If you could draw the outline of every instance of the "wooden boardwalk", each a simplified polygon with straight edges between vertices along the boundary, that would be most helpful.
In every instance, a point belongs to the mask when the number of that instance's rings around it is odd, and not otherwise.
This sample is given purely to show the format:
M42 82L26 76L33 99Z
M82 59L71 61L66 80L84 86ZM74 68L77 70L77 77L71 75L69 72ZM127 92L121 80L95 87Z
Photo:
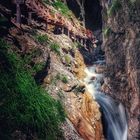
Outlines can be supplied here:
M31 23L33 14L37 15L37 17L43 19L41 20L45 21L46 26L46 30L49 25L54 25L56 29L57 28L58 28L60 32L65 34L71 38L72 39L78 42L82 45L86 45L88 41L89 42L92 44L95 44L97 40L96 39L91 31L86 29L77 22L73 20L74 19L69 20L63 16L59 13L58 12L54 13L52 12L52 8L43 3L42 0L14 0L17 5L18 5L17 7L19 7L19 2L21 4L25 4L27 6L28 12L28 23ZM19 1L18 4L17 3L17 1ZM21 12L20 9L19 11Z

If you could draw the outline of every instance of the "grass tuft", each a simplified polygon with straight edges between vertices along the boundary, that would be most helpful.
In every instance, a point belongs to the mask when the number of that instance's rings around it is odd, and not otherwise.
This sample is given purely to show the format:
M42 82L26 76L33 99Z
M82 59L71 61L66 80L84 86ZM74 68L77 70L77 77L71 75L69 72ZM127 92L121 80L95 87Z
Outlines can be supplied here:
M60 55L60 46L56 43L54 43L50 45L51 50L53 51L58 55Z
M55 100L51 97L50 97L48 93L35 83L35 81L28 70L24 67L25 64L19 56L9 48L12 48L8 45L2 40L0 40L0 61L1 59L0 66L0 92L1 90L0 99L0 139L12 139L11 134L16 131L20 131L24 134L29 136L32 137L32 135L37 135L38 139L50 139L48 138L55 140L59 138L59 137L63 139L63 137L61 131L59 127L61 122L65 121L65 114L60 102Z
M49 40L47 35L39 35L35 36L35 37L40 44L44 44L48 42L48 40Z

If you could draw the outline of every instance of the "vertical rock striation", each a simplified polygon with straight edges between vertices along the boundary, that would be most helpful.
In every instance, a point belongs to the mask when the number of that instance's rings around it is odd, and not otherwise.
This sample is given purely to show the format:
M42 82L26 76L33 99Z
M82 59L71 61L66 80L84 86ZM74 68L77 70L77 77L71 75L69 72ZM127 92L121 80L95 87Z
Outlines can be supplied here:
M131 140L139 140L140 138L140 58L140 33L140 2L137 0L133 1L129 0L128 1L124 0L117 0L109 1L101 0L103 8L102 12L103 16L104 32L104 41L103 48L105 52L106 59L107 65L106 82L105 82L107 87L109 88L105 90L115 99L122 102L125 106L128 117L128 124L129 128L128 133L128 139Z

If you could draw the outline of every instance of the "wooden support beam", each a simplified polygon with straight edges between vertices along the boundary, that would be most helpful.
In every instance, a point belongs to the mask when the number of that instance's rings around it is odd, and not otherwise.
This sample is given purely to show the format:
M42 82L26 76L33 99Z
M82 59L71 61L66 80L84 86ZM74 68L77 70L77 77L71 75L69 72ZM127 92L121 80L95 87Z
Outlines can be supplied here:
M32 12L29 12L28 15L28 25L30 25L32 20Z
M83 45L86 46L86 39L84 39L84 41Z
M84 44L83 39L84 38L81 38L81 45L84 46L83 42Z
M16 23L22 24L21 23L21 11L20 4L18 3L16 3Z
M64 34L64 30L65 30L63 26L61 28L62 34Z
M64 34L68 36L69 37L70 36L70 32L69 32L68 28L65 27L64 30Z

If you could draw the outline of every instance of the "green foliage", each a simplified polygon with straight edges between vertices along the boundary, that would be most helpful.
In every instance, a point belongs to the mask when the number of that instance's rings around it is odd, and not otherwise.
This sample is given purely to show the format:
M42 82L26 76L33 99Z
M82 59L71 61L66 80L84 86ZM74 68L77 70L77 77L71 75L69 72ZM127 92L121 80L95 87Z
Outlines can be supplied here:
M61 77L62 82L66 84L67 82L68 84L68 78L64 75L62 75L62 79Z
M64 56L66 64L69 65L70 65L71 61L71 59L69 55L68 54Z
M50 45L51 50L53 51L58 55L60 55L60 46L56 43L54 43Z
M29 68L30 67L29 71L32 73L30 74L34 74L41 70L45 67L45 62L38 62L36 63L32 60L35 60L33 59L37 57L36 56L40 57L42 55L42 51L38 48L39 49L35 49L31 51L29 52L31 53L24 54L23 59L23 60L26 65L27 66L24 66ZM32 67L31 65L32 63Z
M43 63L38 63L34 64L34 66L32 68L32 73L37 73L37 72L42 70L45 66L45 63L41 62Z
M48 138L55 140L59 137L62 137L62 134L59 128L60 123L65 120L65 114L63 109L59 101L54 100L53 98L48 95L48 93L38 86L37 85L31 75L24 67L25 64L17 54L11 50L10 51L10 46L9 46L2 40L0 40L0 61L1 59L0 68L0 93L1 91L0 98L0 139L8 139L7 136L10 139L11 134L17 130L21 131L22 133L32 135L37 134L38 138L41 139L50 139Z
M43 0L44 3L49 4L50 4L50 1L48 0Z
M40 44L44 44L48 42L48 36L46 35L39 35L35 36L35 37Z
M111 34L111 29L112 28L108 27L104 29L103 32L104 36L107 37Z
M115 15L121 8L122 6L120 0L113 0L112 4L108 11L107 12L109 16Z
M54 7L62 13L60 14L62 14L67 17L71 17L72 14L67 6L68 5L66 5L62 2L60 0L56 0L56 1L52 3L53 7Z
M54 85L55 84L56 86L56 82L60 80L61 81L66 84L67 82L68 84L68 79L66 75L58 73L52 81Z
M79 43L77 43L77 48L82 48L82 45Z

